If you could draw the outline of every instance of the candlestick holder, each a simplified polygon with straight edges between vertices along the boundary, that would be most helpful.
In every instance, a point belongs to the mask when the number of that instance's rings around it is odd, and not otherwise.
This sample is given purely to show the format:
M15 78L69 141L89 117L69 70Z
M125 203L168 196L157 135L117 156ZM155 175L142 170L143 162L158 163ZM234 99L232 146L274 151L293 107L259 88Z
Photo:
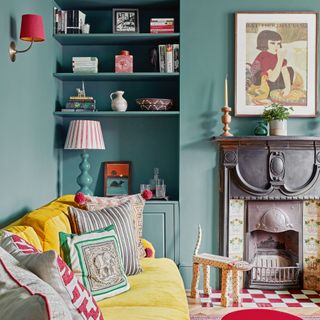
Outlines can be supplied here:
M224 114L221 118L223 124L224 124L223 130L224 132L220 135L223 136L233 136L229 131L230 129L229 124L230 124L232 119L230 114L228 113L232 111L232 109L228 106L224 106L221 110Z

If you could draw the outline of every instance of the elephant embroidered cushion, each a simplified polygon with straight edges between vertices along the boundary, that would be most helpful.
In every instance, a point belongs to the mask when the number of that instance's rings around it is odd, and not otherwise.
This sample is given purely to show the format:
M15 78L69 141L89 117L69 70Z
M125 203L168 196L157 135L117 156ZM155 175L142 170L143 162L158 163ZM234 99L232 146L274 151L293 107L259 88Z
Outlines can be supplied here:
M82 210L71 206L68 208L71 227L75 234L81 234L106 228L107 226L114 225L114 230L118 236L121 255L126 275L133 275L142 272L139 261L139 253L137 249L137 243L134 234L133 224L131 212L132 212L132 206L130 202L127 202L123 204L115 207L100 209L102 210L90 211Z
M100 210L105 208L118 206L127 202L130 202L132 206L132 212L131 210L133 221L133 225L139 253L139 257L141 258L145 257L145 251L142 243L141 242L143 226L143 212L145 203L145 199L139 194L136 194L127 196L105 197L99 197L84 195L85 200L84 203L84 208L91 211L94 210Z
M60 233L60 241L62 250L66 261L75 274L79 279L92 294L97 301L116 295L129 290L130 286L124 270L119 245L119 241L113 225L104 229L79 235L73 234Z
M51 286L64 300L71 314L73 319L96 320L103 320L102 314L93 297L90 293L77 278L66 264L54 250L47 251L42 253L17 235L13 235L3 239L0 245L29 270Z

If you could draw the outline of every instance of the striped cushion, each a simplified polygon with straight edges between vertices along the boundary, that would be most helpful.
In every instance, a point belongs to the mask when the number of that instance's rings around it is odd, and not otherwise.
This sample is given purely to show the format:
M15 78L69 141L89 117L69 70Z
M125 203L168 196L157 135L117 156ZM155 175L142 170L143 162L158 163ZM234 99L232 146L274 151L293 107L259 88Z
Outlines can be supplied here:
M128 202L116 207L108 208L95 211L87 211L72 207L68 208L69 212L71 227L74 233L80 234L106 228L106 226L113 225L118 236L120 249L123 260L124 267L126 275L133 275L142 272L139 263L139 255L136 240L134 234L133 224L131 212L132 212L132 204Z
M100 210L105 208L110 207L118 206L129 201L132 205L132 214L134 230L139 252L140 259L145 257L145 251L141 241L142 236L143 224L143 213L145 202L144 198L139 194L136 194L127 196L103 197L100 197L85 195L85 210Z

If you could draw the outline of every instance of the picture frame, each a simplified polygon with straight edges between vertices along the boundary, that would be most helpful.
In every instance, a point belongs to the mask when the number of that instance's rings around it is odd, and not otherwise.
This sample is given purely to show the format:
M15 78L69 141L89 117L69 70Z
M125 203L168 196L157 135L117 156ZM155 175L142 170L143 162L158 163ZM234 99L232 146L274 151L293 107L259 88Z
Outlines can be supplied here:
M235 17L235 116L261 116L265 107L273 103L278 103L294 109L290 113L290 117L315 117L317 113L318 93L318 58L318 17L316 12L236 12Z
M110 161L108 162L104 162L104 196L112 196L129 195L131 192L131 161Z
M113 8L113 33L139 33L139 10L137 9L115 8Z

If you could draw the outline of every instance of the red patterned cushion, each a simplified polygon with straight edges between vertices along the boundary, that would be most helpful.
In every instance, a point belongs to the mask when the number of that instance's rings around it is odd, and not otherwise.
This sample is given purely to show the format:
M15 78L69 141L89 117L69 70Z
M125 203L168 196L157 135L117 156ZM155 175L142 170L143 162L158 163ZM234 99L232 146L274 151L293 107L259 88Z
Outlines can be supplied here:
M54 288L58 292L65 302L74 318L79 318L89 320L103 320L102 314L94 299L88 290L77 279L74 274L64 261L58 256L56 252L52 250L42 253L17 235L12 235L12 236L5 238L1 241L1 246L11 254L31 271Z

